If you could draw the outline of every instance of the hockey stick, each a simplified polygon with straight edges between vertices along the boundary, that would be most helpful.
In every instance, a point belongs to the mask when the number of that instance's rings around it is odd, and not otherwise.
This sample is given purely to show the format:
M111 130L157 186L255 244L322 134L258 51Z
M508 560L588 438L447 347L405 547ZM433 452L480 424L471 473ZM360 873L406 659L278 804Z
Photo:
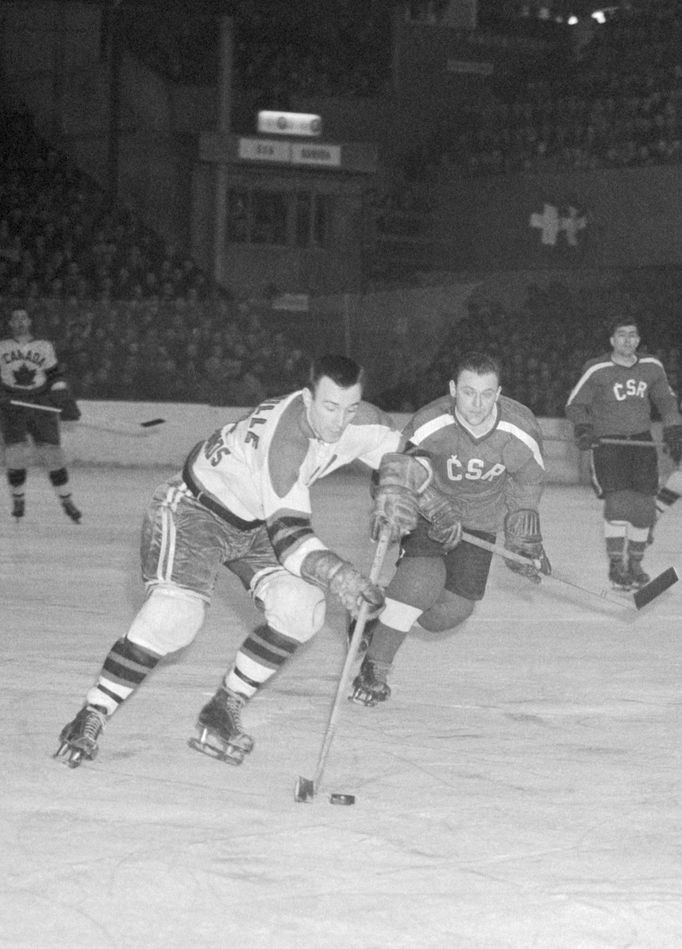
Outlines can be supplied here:
M325 764L334 735L342 699L346 691L351 670L360 645L367 621L369 604L363 601L359 611L334 700L331 709L326 730L319 754L314 777L310 779L299 776L295 788L295 802L310 802L319 787ZM368 579L373 583L377 583L390 542L390 529L385 525L380 535Z
M597 448L601 445L618 445L634 447L641 447L661 449L665 448L665 443L660 440L640 440L606 436L595 436L592 448ZM559 436L543 435L543 441L550 441L563 443L572 445L576 443L573 438L565 436Z
M81 418L79 422L81 426L98 430L130 435L142 436L146 435L147 431L139 431L139 429L148 429L164 423L166 419L156 418L138 423L128 423L105 419L88 421ZM57 414L61 413L62 409L55 407L15 400L10 400L10 404L39 411Z
M626 600L622 600L610 596L606 590L599 591L585 587L554 571L550 574L542 574L549 579L574 588L585 594L601 599L618 606L637 611L641 609L679 580L674 568L670 567L634 593L632 605ZM500 545L486 541L463 530L462 540L498 555L504 559L513 561L528 566L529 558L510 551Z

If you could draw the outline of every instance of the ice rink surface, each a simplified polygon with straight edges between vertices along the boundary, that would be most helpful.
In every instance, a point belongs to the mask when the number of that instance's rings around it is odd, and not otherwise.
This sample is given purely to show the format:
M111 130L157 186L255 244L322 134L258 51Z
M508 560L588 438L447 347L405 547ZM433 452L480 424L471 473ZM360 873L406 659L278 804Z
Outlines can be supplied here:
M52 758L62 726L73 717L112 642L124 633L142 600L137 551L142 511L165 471L76 467L71 480L84 520L77 527L63 515L42 472L29 470L26 519L16 525L5 500L0 531L3 645L0 946L16 949L224 949L623 949L681 949L682 940L682 582L640 612L626 609L632 597L611 592L616 604L550 580L537 589L495 559L486 597L461 632L442 638L413 635L400 651L392 677L393 699L371 710L344 701L320 789L311 804L293 801L297 776L312 777L344 657L343 616L331 603L325 628L246 709L244 722L257 744L242 767L225 765L188 749L196 718L257 614L233 577L222 576L206 625L191 648L168 659L106 727L98 759L72 771ZM597 592L606 586L600 504L586 486L548 486L542 509L546 547L556 570ZM366 481L347 474L330 477L315 489L315 525L322 538L367 569L371 560ZM645 563L652 575L681 564L682 502L662 518ZM332 791L357 795L351 808L330 805Z

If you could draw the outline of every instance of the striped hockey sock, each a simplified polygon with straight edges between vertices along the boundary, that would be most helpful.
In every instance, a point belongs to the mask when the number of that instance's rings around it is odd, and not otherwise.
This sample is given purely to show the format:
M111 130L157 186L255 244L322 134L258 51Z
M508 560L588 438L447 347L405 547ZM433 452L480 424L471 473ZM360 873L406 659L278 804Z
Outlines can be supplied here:
M138 688L160 660L160 656L122 637L113 645L106 657L96 683L87 694L87 704L101 706L110 715Z
M267 624L257 628L246 638L238 652L233 666L224 679L224 687L247 698L251 698L261 686L273 676L294 653L302 643L272 629Z

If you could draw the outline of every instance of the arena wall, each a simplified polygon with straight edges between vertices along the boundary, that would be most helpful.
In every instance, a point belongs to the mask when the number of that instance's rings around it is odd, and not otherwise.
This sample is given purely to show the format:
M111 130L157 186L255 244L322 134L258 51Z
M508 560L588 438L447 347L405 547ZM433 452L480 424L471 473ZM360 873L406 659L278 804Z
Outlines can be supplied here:
M103 401L84 401L79 403L82 414L80 422L63 423L63 443L69 464L78 465L165 468L180 467L188 451L202 438L218 427L242 417L250 409L192 404L170 404L151 402L128 403ZM545 448L550 482L566 484L587 483L589 479L584 457L574 447L569 423L561 419L540 419L546 439ZM396 423L401 426L409 419L408 415L392 413ZM163 419L162 423L146 427L142 423Z

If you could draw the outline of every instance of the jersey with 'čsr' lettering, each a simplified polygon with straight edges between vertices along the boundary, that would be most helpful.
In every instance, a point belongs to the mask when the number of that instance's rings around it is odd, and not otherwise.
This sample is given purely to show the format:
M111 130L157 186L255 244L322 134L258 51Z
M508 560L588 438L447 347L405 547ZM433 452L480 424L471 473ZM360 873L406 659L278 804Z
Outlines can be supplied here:
M573 424L588 423L593 424L595 436L627 436L645 432L651 425L651 409L653 404L658 410L664 425L681 424L682 418L678 411L676 397L670 386L662 363L656 357L645 355L639 356L634 364L628 367L616 363L606 354L586 362L580 379L569 395L566 407L566 416Z
M384 453L398 451L402 443L400 434L389 416L373 405L363 402L338 441L327 444L316 437L310 425L301 390L280 399L265 401L241 421L228 424L193 449L185 465L184 477L198 487L216 512L225 509L250 527L265 523L278 560L291 572L299 576L301 563L310 552L327 548L312 530L310 488L317 480L356 459L376 470Z
M20 396L41 394L49 389L56 379L61 376L54 348L49 341L42 339L33 339L22 342L10 338L0 340L0 381L5 389L14 395Z
M417 412L403 431L410 453L427 457L433 470L435 486L452 500L465 528L494 532L502 526L506 513L522 509L537 509L543 490L545 478L545 465L542 450L542 436L539 424L530 410L510 397L501 396L495 406L495 422L490 431L481 436L474 435L462 420L453 414L451 399L447 396L436 400Z

